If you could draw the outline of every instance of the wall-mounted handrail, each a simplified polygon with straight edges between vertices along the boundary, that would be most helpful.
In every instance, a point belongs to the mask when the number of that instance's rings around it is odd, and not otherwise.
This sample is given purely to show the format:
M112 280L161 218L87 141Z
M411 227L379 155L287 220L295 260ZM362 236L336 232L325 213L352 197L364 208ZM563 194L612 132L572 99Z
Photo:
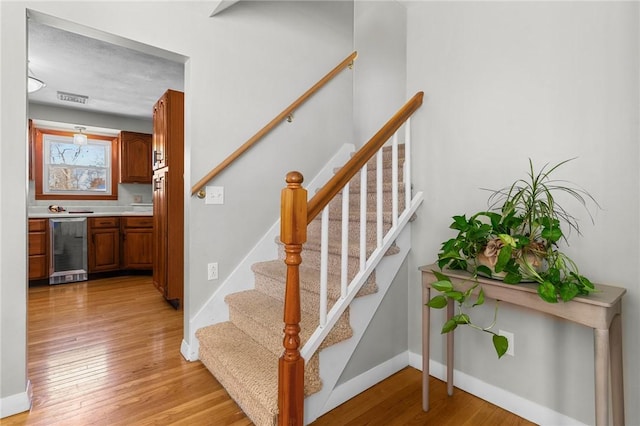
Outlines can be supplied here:
M237 149L193 186L190 195L194 195L199 191L211 180L231 164L278 125L281 123L314 94L343 70L353 64L357 57L357 52L355 51L329 72L303 94Z
M398 174L398 142L396 133L422 104L424 92L418 92L320 189L312 199L307 202L307 191L302 187L303 177L299 172L290 172L286 178L287 186L281 192L281 230L280 237L284 247L287 270L284 303L284 321L283 354L279 360L278 388L278 426L304 425L304 361L315 352L337 319L344 311L393 240L397 237L400 228L397 217L393 219L392 229L385 236L377 235L378 246L367 260L366 249L366 228L360 228L360 270L350 285L342 278L347 276L346 256L348 243L348 227L342 229L341 289L342 297L329 312L331 319L327 319L326 258L328 223L328 204L344 187L342 211L342 220L348 222L348 186L353 177L361 170L360 197L360 219L361 227L366 222L367 162L377 154L376 186L378 234L382 234L382 155L380 151L385 143L393 136L392 154L393 176ZM299 267L302 261L302 247L307 239L307 226L322 210L323 214L321 235L320 312L320 325L301 350L299 337L301 314L300 279ZM392 193L393 215L398 215L398 184L396 176ZM402 216L402 223L406 223L411 213L409 206L411 199L407 198ZM410 154L409 147L405 151L405 162ZM405 185L410 187L410 177L406 176ZM404 143L410 145L408 136Z
M309 224L322 210L342 189L404 123L422 104L424 93L418 92L399 110L395 114L335 175L323 186L308 203L308 208L307 219Z

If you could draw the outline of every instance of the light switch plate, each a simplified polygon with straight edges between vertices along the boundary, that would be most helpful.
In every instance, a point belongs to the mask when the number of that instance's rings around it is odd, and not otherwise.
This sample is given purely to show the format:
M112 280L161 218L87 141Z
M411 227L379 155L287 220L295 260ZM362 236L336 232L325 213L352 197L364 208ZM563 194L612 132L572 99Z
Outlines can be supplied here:
M220 186L207 186L206 189L205 204L224 204L224 187Z

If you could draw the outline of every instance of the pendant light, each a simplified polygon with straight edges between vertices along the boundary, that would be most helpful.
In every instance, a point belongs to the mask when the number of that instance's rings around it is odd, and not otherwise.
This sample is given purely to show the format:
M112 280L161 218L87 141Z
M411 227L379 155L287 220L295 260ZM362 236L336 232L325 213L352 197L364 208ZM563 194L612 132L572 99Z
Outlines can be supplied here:
M75 128L79 131L73 135L73 143L77 145L87 145L88 141L87 135L82 132L87 128L79 126L75 126Z
M45 87L46 85L43 81L33 76L33 72L31 70L29 66L28 68L28 93L33 93Z

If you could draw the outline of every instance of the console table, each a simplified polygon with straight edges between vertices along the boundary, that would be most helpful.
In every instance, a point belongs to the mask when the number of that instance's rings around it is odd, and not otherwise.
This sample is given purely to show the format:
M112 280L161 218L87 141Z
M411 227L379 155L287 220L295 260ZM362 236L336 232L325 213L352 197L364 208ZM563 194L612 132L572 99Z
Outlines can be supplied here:
M483 288L485 297L558 317L592 328L594 333L595 409L596 425L601 426L609 424L609 395L612 401L613 425L624 426L624 407L621 315L622 311L622 297L627 292L624 288L602 285L596 285L597 292L587 296L579 296L568 302L561 302L554 304L543 301L537 294L536 284L526 284L510 285L497 280L479 278L478 280ZM432 271L441 271L436 263L418 268L422 272L423 316L423 411L429 411L429 351L430 309L426 304L431 298L431 284L438 281ZM447 333L447 356L446 365L448 394L453 395L453 357L454 331ZM462 271L446 270L442 272L450 277L455 288L463 290L474 284L469 273ZM454 311L454 303L450 300L446 310L447 319L452 318ZM611 392L609 392L609 380L611 380Z

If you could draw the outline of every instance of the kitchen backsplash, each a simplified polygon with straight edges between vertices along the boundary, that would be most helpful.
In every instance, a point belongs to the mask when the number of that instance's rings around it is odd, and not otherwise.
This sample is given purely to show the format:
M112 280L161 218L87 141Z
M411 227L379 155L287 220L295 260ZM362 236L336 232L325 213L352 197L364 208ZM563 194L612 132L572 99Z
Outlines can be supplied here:
M31 211L37 211L46 208L50 205L59 205L68 210L68 207L91 207L95 210L103 208L107 210L114 208L118 208L129 207L133 205L146 204L152 203L152 185L148 184L118 184L118 200L112 201L84 200L35 200L35 186L34 181L29 181L29 202L28 209Z

